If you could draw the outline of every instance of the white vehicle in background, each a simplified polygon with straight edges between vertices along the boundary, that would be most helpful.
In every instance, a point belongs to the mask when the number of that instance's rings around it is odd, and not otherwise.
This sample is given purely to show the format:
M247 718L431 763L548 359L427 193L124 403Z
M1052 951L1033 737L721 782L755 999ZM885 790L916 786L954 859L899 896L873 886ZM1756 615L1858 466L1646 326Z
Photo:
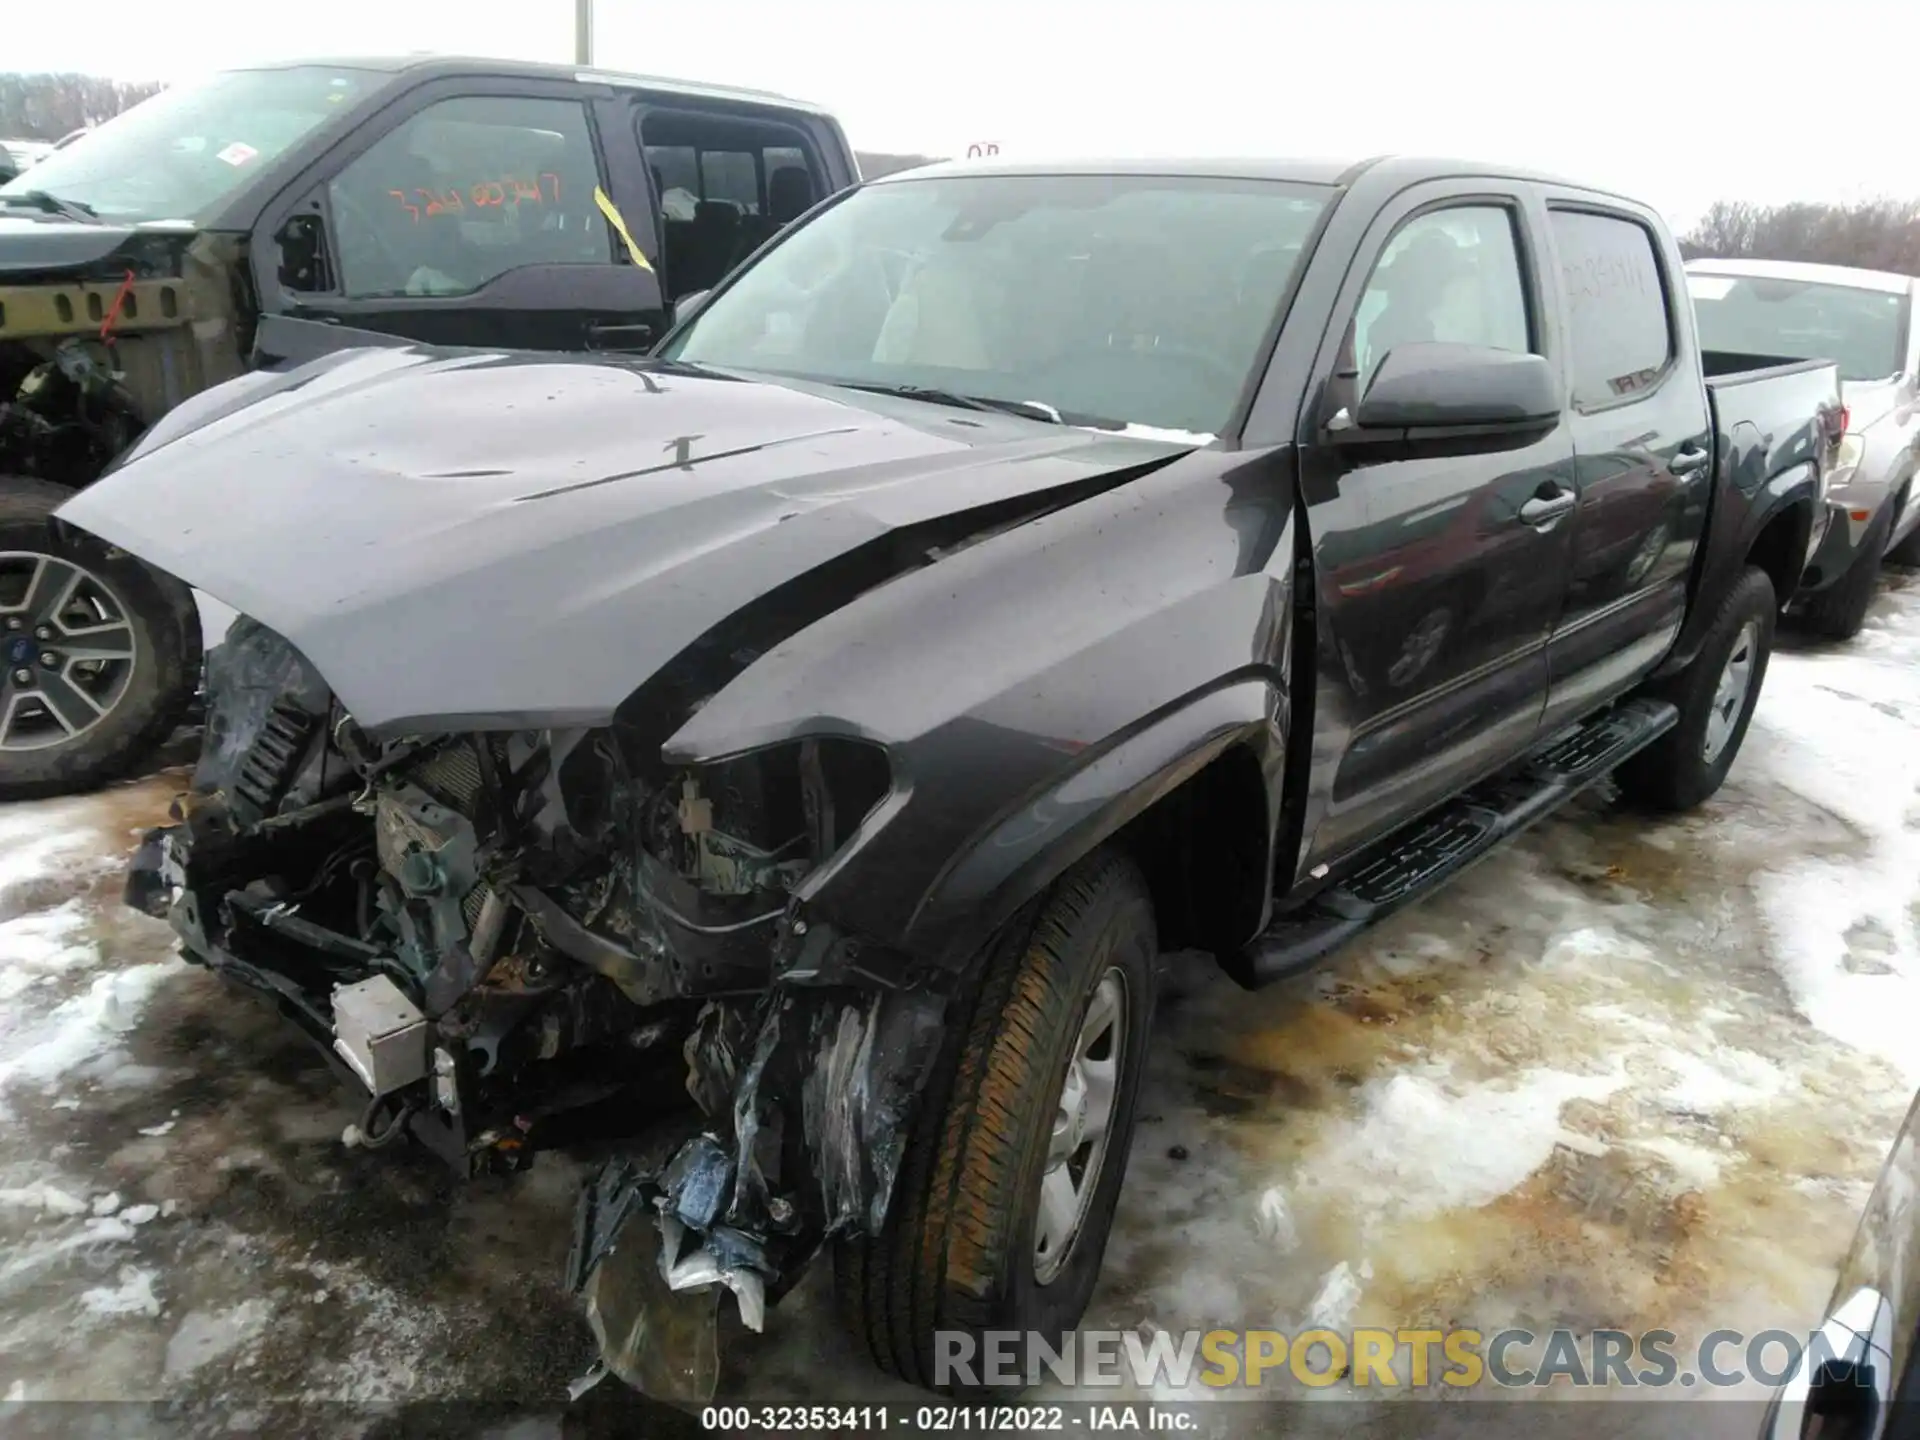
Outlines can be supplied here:
M26 139L0 139L0 182L13 178L31 167L54 148L46 142Z
M1816 629L1834 638L1849 639L1860 630L1884 560L1920 566L1920 308L1920 278L1894 273L1806 263L1760 260L1701 259L1686 266L1703 349L1771 357L1837 359L1846 407L1846 433L1825 491L1830 517L1824 537L1811 557L1795 605Z

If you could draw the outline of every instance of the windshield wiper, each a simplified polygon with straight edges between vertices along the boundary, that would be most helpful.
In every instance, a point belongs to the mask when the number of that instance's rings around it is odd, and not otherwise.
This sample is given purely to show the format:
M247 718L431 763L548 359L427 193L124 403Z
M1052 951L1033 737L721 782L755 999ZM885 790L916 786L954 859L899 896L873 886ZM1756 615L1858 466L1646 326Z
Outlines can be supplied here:
M103 224L93 209L79 202L61 198L43 190L34 189L0 194L0 204L21 204L83 224Z
M1045 402L1007 400L994 397L973 396L933 387L860 382L839 382L849 389L921 401L953 408L1013 414L1054 424L1076 423L1063 417L1062 412Z

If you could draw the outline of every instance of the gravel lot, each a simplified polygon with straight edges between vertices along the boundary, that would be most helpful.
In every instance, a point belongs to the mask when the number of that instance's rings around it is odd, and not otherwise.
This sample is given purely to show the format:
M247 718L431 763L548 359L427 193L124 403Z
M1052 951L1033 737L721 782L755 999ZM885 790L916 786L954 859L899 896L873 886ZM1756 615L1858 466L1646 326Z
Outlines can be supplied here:
M1193 957L1171 957L1152 1078L1117 1231L1088 1325L1163 1329L1385 1323L1753 1330L1814 1319L1920 1066L1920 574L1890 577L1864 635L1843 650L1792 644L1775 658L1752 735L1725 791L1699 815L1650 826L1599 792L1312 977L1249 997ZM424 1157L347 1151L339 1141L353 1108L314 1054L272 1015L174 958L167 928L115 904L123 854L183 780L175 769L93 798L0 808L0 1392L8 1400L219 1400L239 1430L394 1433L379 1401L502 1401L525 1409L448 1426L505 1435L694 1432L608 1381L567 1412L566 1387L592 1360L586 1327L557 1286L579 1164L552 1156L526 1176L457 1187ZM755 1335L728 1341L723 1398L910 1397L879 1382L835 1331L819 1273ZM128 1433L132 1412L69 1410L112 1433ZM24 1426L51 1408L0 1406Z

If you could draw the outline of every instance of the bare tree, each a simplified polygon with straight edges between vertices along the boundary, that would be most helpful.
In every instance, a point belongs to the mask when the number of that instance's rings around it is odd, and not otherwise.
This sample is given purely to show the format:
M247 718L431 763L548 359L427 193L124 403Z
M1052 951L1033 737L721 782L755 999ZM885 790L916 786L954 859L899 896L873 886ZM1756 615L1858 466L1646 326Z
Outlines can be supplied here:
M75 129L100 123L139 101L159 92L164 86L156 82L129 82L75 73L0 73L0 137L54 141Z
M1729 201L1717 202L1681 241L1688 258L1699 256L1793 260L1920 274L1920 200L1881 199L1842 205L1801 202L1769 207Z
M857 152L857 158L862 176L871 179L937 162L938 157L913 154L903 154L876 152Z

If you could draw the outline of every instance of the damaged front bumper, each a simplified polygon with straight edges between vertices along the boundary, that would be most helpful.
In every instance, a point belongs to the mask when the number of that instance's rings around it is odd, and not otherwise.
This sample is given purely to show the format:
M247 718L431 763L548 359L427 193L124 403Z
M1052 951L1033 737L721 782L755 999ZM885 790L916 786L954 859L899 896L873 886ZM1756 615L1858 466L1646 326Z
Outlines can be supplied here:
M718 1295L729 1291L754 1329L831 1235L877 1231L884 1220L915 1100L940 1042L951 971L925 968L807 913L790 888L841 844L885 788L807 742L794 754L699 773L645 774L617 730L441 736L371 745L295 651L245 620L210 660L208 733L192 790L175 801L172 824L146 834L126 877L127 903L170 920L186 957L273 1001L366 1099L353 1139L375 1149L410 1134L465 1175L522 1168L544 1147L615 1141L616 1154L583 1192L569 1282L583 1297L611 1369L652 1394L693 1399L711 1390Z

